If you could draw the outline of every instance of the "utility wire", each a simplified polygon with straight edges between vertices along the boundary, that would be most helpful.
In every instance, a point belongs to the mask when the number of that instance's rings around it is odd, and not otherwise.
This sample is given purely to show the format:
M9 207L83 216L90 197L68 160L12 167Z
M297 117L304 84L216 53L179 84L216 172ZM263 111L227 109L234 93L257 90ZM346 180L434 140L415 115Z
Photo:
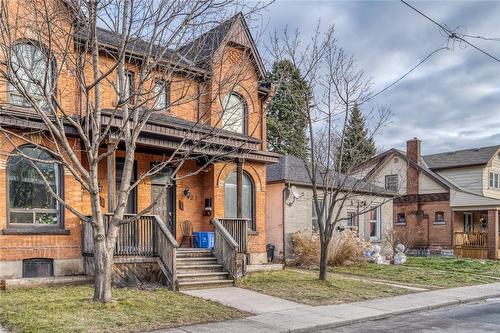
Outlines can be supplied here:
M442 47L435 50L429 54L417 64L399 78L378 92L372 95L361 103L362 104L363 104L371 100L377 96L381 94L395 85L402 80L421 65L435 54L441 51L445 50L449 50L449 48L447 47Z
M422 16L428 20L436 25L446 33L449 39L454 40L458 40L463 42L480 52L494 60L500 63L500 59L471 43L467 40L462 37L463 35L461 36L457 33L444 26L444 25L439 23L424 13L408 3L404 0L401 0L401 2Z

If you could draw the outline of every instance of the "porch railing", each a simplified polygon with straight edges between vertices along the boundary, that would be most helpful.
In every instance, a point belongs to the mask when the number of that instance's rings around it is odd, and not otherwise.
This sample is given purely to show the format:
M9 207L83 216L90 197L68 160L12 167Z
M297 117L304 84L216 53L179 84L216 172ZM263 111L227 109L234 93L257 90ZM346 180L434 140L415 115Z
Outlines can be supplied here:
M219 219L213 219L212 223L214 227L214 248L213 252L219 263L221 263L228 272L231 277L236 280L239 275L238 270L238 257L239 247L237 242L225 228Z
M237 243L239 247L238 250L239 253L247 253L248 228L250 220L241 218L218 218L219 221Z
M455 246L476 247L487 247L488 243L487 244L488 234L484 232L455 232Z
M117 240L114 252L114 256L134 256L157 257L158 259L160 268L171 284L173 289L177 289L176 264L176 250L179 246L175 239L159 216L153 215L146 215L133 222L121 225L118 231ZM82 251L83 255L89 256L93 255L94 244L93 227L88 223L84 223L82 231ZM105 229L107 233L112 217L111 213L104 215ZM131 217L134 215L127 215L124 217Z

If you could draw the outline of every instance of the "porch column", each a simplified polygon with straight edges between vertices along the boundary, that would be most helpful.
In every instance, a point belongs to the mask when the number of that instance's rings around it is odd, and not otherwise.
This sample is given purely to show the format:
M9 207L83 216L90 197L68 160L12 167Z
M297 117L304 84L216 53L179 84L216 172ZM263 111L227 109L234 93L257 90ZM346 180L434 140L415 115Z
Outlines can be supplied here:
M243 212L242 214L243 191L242 187L243 177L243 161L242 159L238 159L236 164L237 182L237 218L242 218Z
M499 212L495 209L493 210L488 210L488 259L498 259L497 255L499 244L498 240L499 234Z
M111 142L107 144L107 152L110 153L107 157L107 170L108 202L107 209L109 213L112 213L114 205L115 191L116 184L115 177L115 164L116 156L115 152L112 152L114 144Z

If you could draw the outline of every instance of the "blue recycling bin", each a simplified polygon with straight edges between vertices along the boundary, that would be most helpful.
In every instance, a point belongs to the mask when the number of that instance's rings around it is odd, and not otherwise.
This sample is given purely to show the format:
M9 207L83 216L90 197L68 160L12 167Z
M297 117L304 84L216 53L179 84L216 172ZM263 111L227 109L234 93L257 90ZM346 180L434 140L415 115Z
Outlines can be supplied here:
M213 248L214 246L214 232L193 232L194 237L195 235L196 243L198 248Z

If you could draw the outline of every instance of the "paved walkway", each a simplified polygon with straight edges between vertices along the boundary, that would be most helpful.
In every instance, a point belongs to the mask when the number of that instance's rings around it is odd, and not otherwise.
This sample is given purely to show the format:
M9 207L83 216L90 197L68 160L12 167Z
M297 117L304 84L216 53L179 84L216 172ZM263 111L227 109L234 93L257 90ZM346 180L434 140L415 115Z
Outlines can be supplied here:
M256 314L261 314L265 313L276 312L293 309L309 307L309 306L286 300L245 289L234 287L228 288L219 288L211 289L193 290L185 291L184 293L189 295L211 300L244 311Z
M500 283L489 284L431 291L346 304L313 307L307 306L301 306L263 313L264 310L258 310L259 314L244 319L229 321L188 326L168 330L158 331L163 333L210 332L226 332L230 333L239 332L243 333L250 332L268 333L273 332L308 332L321 329L337 327L362 321L385 318L397 315L462 303L475 301L493 297L500 297ZM251 292L238 288L227 288L227 292L214 290L194 291L189 293L193 295L204 293L206 298L224 302L234 307L235 301L239 309L247 308L246 312L268 297L258 297ZM272 297L272 303L268 309L272 308L280 303ZM293 306L298 303L284 301L283 306ZM251 306L243 305L251 300L256 303ZM213 299L211 294L216 295Z

